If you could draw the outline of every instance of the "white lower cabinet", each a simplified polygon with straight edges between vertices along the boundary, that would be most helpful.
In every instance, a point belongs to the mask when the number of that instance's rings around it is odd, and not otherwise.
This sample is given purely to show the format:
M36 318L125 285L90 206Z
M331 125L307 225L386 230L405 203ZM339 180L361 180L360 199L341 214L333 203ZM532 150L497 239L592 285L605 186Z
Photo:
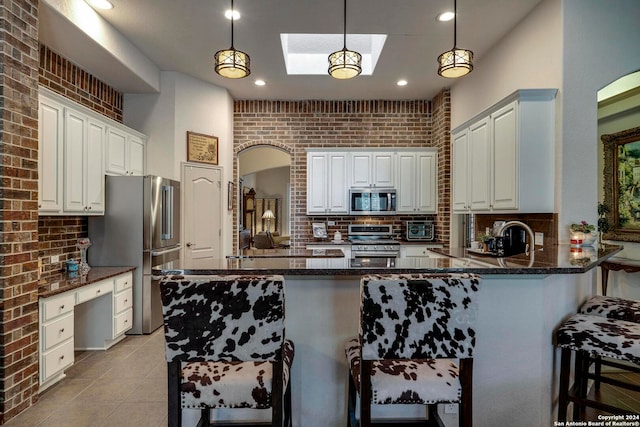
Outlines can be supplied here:
M74 350L105 350L124 338L124 333L131 328L133 311L132 304L132 272L123 274L72 290L47 298L39 298L39 344L40 366L40 390L44 390L65 377L64 371L74 363Z

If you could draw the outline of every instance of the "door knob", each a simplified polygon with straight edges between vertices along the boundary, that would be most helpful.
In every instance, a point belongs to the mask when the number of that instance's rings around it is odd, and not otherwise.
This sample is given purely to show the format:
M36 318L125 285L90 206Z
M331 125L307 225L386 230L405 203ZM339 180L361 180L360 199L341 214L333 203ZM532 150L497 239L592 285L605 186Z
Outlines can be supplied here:
M190 242L187 242L186 245L188 247L190 247L194 245Z

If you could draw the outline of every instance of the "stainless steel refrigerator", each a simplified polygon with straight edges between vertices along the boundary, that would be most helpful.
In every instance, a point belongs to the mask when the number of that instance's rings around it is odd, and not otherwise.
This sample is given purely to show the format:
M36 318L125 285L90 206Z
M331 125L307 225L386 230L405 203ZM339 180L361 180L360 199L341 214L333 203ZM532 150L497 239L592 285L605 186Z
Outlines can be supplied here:
M151 271L152 266L178 261L180 253L180 182L156 176L106 176L105 216L89 217L88 232L92 245L88 252L89 266L136 266L133 276L133 325L128 334L149 334L162 325L162 309L159 288L156 281L152 280Z

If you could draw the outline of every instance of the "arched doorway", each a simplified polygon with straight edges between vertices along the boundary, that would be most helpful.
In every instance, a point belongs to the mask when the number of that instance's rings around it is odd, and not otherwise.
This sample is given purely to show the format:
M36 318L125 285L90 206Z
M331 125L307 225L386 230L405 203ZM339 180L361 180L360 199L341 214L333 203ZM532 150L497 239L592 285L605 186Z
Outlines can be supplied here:
M234 227L237 237L241 231L245 235L252 235L264 231L269 227L269 231L278 233L282 235L290 235L291 225L291 153L287 146L261 142L252 144L246 144L242 147L237 147L235 154L234 175L239 185L238 202L234 211ZM244 196L252 188L255 193L255 203L253 211L245 212L244 205ZM275 218L267 221L262 218L262 213L268 209L273 210ZM236 242L233 247L239 248Z

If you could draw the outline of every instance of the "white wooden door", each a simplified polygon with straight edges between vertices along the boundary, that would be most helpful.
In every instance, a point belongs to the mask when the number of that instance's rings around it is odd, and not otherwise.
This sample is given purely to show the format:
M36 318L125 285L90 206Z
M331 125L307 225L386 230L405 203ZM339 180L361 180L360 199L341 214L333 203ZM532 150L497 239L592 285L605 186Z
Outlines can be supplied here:
M415 182L416 170L416 158L415 153L410 152L406 153L402 152L398 154L398 167L397 190L398 191L396 205L397 212L414 212L416 204L415 197L415 186L420 184Z
M86 207L84 198L85 178L84 168L86 164L85 160L86 152L86 132L87 118L67 108L65 114L64 169L65 167L64 182L64 210L70 212L84 212Z
M328 170L327 157L327 153L307 153L307 214L311 214L326 213L327 209L327 187L328 179L327 174Z
M328 208L331 213L348 213L348 189L346 184L347 176L347 153L328 153L327 157L329 167L328 184L328 188L324 188L327 192Z
M139 138L135 136L130 136L128 140L128 171L130 175L141 176L145 174L145 142Z
M38 207L40 212L60 212L62 208L63 170L63 142L64 138L63 131L64 125L63 120L63 106L46 98L41 96L39 108L39 144L38 157L39 176Z
M470 194L469 198L471 210L477 211L482 210L489 210L491 206L491 144L489 124L489 120L486 119L472 125L469 130L469 181Z
M468 185L468 130L466 129L452 136L452 209L457 212L466 212L469 208L467 199Z
M221 232L223 211L221 183L222 171L218 168L211 168L184 164L182 185L184 205L183 223L184 227L183 259L188 267L193 262L198 262L222 258L222 243Z
M106 172L109 173L119 175L127 175L127 135L120 130L110 126L107 130L105 155L106 159Z
M105 188L104 163L104 155L105 125L98 121L89 119L88 126L86 148L87 153L86 158L86 189L85 187L86 195L85 204L89 213L94 213L96 214L104 212Z
M425 213L429 213L436 212L437 204L437 157L435 153L418 153L416 156L416 170L415 174L417 183L416 202L415 206L417 211Z
M514 209L518 208L518 189L519 185L518 180L518 145L517 118L516 101L491 114L491 118L493 138L493 158L494 166L493 189L493 209Z
M350 153L351 161L351 178L350 187L368 187L372 184L371 175L371 155L364 153Z
M373 175L371 184L372 183L374 187L394 187L394 153L390 152L391 153L374 153L372 156L372 171Z

